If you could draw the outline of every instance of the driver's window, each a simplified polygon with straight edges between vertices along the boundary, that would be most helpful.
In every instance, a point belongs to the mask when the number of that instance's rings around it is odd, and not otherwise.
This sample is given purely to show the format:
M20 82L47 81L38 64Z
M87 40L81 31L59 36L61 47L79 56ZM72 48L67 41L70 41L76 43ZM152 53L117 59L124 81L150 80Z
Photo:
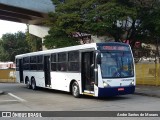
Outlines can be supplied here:
M117 67L115 59L111 56L111 53L105 53L101 55L102 62L101 66L102 70L102 75L103 73L104 77L112 77L113 74L117 69L116 65Z

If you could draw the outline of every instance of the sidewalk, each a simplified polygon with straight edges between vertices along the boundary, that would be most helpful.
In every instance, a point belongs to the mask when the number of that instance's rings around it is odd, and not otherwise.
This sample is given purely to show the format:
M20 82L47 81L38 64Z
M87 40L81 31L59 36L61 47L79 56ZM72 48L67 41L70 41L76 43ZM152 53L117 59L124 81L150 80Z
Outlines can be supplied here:
M141 85L137 85L136 87L135 94L147 96L156 97L160 98L160 86L155 86Z

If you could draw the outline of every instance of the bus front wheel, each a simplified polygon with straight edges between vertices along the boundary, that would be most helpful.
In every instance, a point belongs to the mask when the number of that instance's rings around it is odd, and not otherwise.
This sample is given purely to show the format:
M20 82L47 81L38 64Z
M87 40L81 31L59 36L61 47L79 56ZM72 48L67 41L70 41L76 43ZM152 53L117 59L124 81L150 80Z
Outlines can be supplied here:
M32 78L31 83L32 89L35 90L36 90L37 86L36 88L36 82L34 78Z
M77 82L74 82L72 85L72 94L75 98L79 98L80 96L79 90L79 86Z

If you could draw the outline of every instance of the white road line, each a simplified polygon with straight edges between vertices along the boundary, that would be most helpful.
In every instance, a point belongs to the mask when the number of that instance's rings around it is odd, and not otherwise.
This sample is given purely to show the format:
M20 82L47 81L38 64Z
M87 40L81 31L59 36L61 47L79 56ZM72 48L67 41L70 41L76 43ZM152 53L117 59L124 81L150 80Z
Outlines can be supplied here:
M13 97L22 102L26 102L27 101L11 93L8 93L9 95Z
M0 100L0 102L13 102L18 100Z

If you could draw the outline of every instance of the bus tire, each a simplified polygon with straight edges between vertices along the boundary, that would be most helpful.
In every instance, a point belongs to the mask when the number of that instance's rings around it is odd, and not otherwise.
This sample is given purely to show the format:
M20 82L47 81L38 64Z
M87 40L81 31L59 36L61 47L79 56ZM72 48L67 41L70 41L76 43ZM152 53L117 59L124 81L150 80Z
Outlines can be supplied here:
M79 86L77 82L74 82L72 85L72 94L75 98L79 98L80 96L79 90Z
M26 82L26 87L29 89L31 89L31 86L28 78L25 79L27 79Z
M36 82L34 78L32 78L31 81L31 85L33 90L36 90L37 89L36 84Z

